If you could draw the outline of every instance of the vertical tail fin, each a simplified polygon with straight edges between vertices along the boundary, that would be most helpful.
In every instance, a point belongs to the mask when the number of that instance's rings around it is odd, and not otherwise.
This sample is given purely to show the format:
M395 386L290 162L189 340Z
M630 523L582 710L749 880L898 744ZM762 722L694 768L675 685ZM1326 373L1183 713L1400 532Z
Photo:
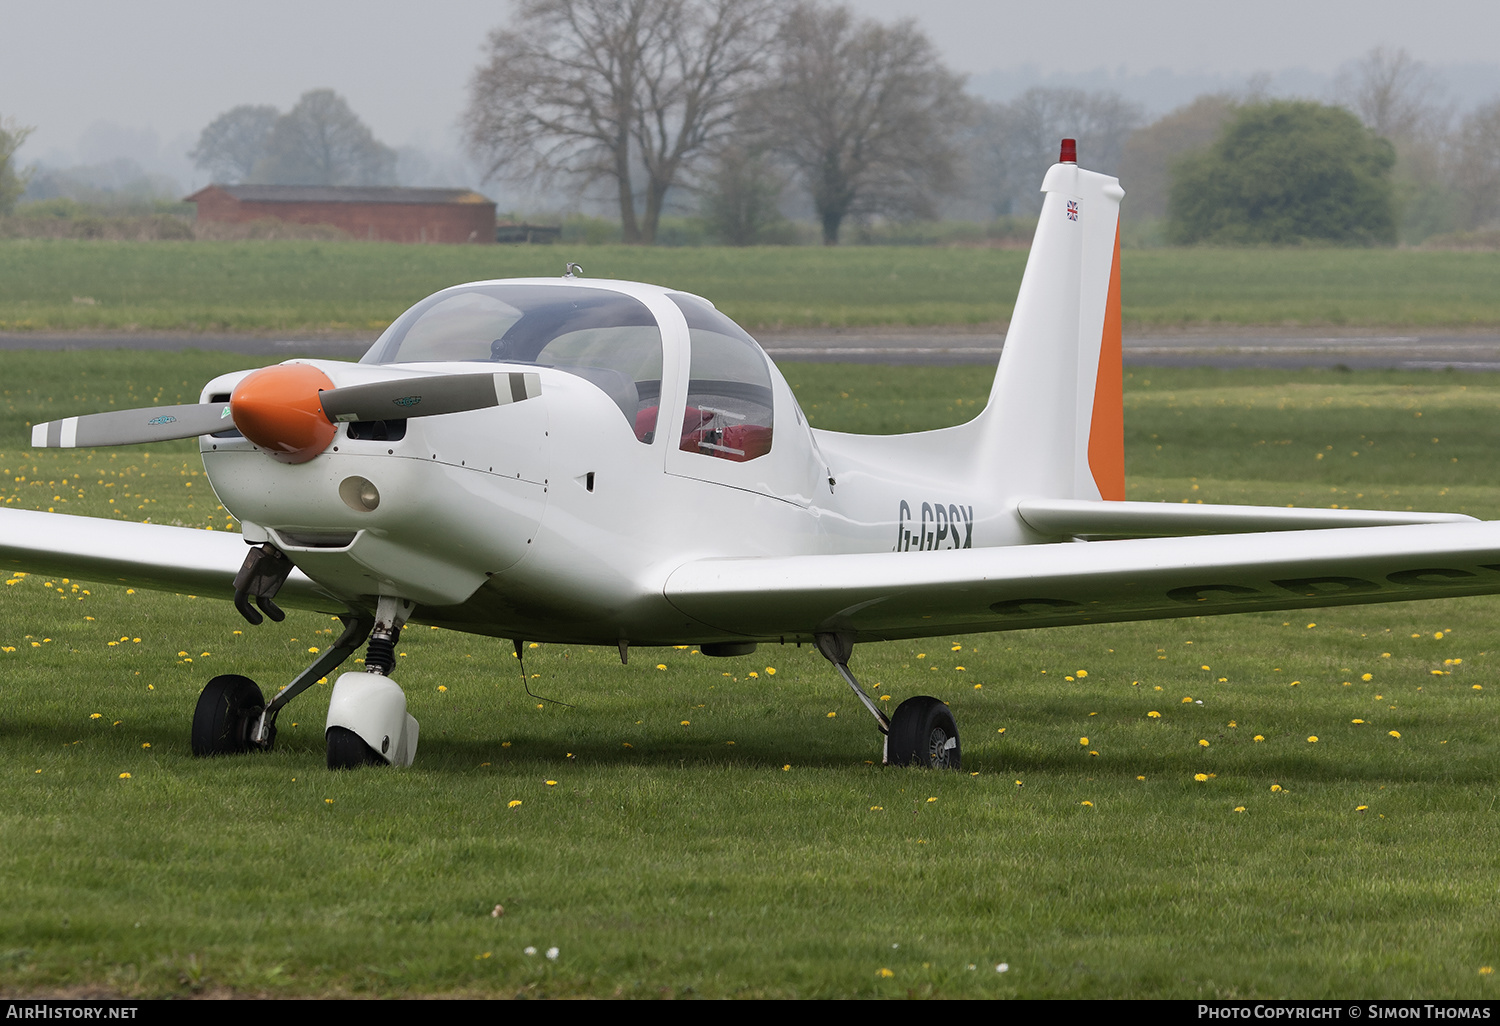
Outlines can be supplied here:
M1116 179L1063 162L1051 166L1042 184L1045 200L984 419L981 472L1011 498L1124 499L1124 482L1118 205L1124 193Z

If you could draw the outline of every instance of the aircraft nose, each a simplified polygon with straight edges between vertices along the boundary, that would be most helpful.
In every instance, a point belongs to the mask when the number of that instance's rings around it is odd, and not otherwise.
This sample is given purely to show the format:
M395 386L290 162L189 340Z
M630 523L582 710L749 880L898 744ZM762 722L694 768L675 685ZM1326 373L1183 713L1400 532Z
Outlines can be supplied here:
M231 417L236 427L250 440L281 462L293 464L309 461L325 450L335 436L336 428L325 415L319 397L320 390L333 390L334 384L321 370L307 364L286 364L261 369L245 377L233 391L230 401Z

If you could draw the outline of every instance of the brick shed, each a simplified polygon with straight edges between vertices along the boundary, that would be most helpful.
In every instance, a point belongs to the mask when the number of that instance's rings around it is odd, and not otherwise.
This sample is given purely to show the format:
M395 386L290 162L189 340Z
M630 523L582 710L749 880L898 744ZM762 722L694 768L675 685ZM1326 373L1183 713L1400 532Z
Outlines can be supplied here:
M270 218L294 223L332 225L357 238L410 243L493 243L495 239L495 202L471 190L383 187L287 186L276 185L210 185L185 199L196 204L198 221L238 223Z

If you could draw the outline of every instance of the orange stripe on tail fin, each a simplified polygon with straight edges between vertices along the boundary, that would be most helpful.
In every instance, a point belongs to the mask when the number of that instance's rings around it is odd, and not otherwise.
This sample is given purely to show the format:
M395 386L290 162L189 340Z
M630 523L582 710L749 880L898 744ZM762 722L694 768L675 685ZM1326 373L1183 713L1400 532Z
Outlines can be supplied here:
M1088 459L1091 473L1102 499L1125 500L1125 484L1123 421L1122 338L1120 247L1119 231L1117 226L1107 296L1088 445Z

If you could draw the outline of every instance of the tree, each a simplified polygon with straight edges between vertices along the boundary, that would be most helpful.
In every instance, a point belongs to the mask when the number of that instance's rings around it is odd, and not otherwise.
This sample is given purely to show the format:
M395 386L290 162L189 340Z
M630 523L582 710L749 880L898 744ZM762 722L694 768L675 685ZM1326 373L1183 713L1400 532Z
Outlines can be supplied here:
M753 128L793 170L810 193L827 245L836 245L843 220L851 215L932 216L935 197L955 189L959 161L958 132L972 117L972 105L964 93L962 79L945 69L925 35L909 20L888 27L872 20L856 20L850 9L803 2L792 8L778 30L770 82L751 107Z
M222 114L204 129L196 146L188 155L198 167L209 171L214 180L232 184L250 180L257 164L267 156L272 130L279 116L277 109L271 106L240 105Z
M729 136L732 117L746 91L758 82L776 0L520 0L511 25L490 34L488 62L475 73L464 123L472 153L486 165L487 176L523 180L564 176L588 185L602 180L613 184L626 243L653 243L668 191L684 182L701 160ZM637 175L644 184L638 196Z
M34 129L18 125L13 119L0 118L0 215L9 214L19 198L25 191L30 174L16 171L14 164L15 154Z
M253 180L269 184L324 185L395 185L396 152L378 141L339 95L328 89L305 92L290 112L277 118L269 134L264 158L256 162L252 175Z
M1463 226L1468 229L1485 227L1500 219L1500 99L1479 106L1463 119L1454 149L1452 169L1452 182L1461 200Z
M1201 95L1149 125L1135 130L1126 138L1118 172L1129 199L1120 208L1133 219L1164 218L1167 214L1173 167L1181 160L1212 145L1220 136L1237 109L1235 99L1228 93Z
M1440 84L1420 61L1416 61L1403 47L1392 51L1378 45L1363 58L1344 67L1336 78L1335 91L1340 102L1352 111L1377 135L1398 142L1424 137L1435 127L1440 131L1447 123L1450 113L1438 102L1443 90Z
M986 104L979 119L976 174L979 189L997 215L1039 212L1042 199L1038 186L1047 168L1057 160L1061 138L1076 138L1081 161L1090 169L1112 174L1118 169L1128 136L1144 120L1143 108L1112 91L1089 93L1077 89L1036 87L1008 104Z
M1395 158L1390 143L1375 136L1347 110L1309 102L1276 101L1243 106L1213 147L1178 163L1170 198L1168 234L1175 243L1286 244L1312 239L1358 244L1393 243L1396 229L1390 174Z
M763 155L738 144L731 144L719 152L702 188L701 212L707 228L716 237L729 245L746 246L767 241L772 232L786 224L778 205L784 184L774 168L769 166Z

